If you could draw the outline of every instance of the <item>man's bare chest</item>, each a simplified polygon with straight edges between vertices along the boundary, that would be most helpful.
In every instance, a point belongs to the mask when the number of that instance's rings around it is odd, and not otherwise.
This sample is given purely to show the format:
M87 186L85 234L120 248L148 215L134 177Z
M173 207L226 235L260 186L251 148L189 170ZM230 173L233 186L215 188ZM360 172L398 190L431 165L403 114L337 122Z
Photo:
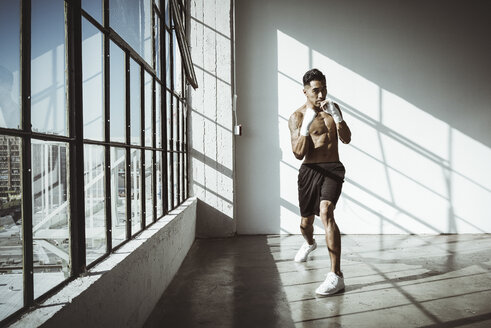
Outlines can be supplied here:
M336 127L335 123L333 119L330 115L323 113L319 113L312 123L310 129L310 133L314 138L315 136L330 135L336 131Z

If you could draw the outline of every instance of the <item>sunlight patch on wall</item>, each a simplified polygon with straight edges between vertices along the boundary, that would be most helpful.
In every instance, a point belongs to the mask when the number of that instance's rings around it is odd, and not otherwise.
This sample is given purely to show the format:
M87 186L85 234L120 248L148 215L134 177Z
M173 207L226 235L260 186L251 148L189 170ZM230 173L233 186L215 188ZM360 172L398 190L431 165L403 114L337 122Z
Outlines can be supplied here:
M294 80L280 71L278 74L278 88L282 88L281 89L278 100L278 107L279 117L287 121L292 113L304 102L305 97L303 93L303 88L301 80Z
M299 212L294 212L284 206L281 206L280 209L281 225L281 229L282 233L291 234L298 234L299 232L299 226L300 222L299 217Z
M278 71L289 77L293 80L301 83L304 73L309 69L310 63L309 57L310 53L309 47L284 33L278 30L277 32L278 52Z
M388 127L391 131L409 142L412 147L420 148L424 155L430 156L438 160L447 161L449 154L449 125L425 112L409 102L386 90L382 90L382 101L381 108L383 109L380 122L382 125Z
M297 184L296 173L301 163L294 157L291 149L290 134L288 124L288 120L291 114L302 104L304 97L302 90L302 78L304 73L308 70L309 64L309 48L305 45L278 30L277 36L278 44L278 116L279 136L280 147L282 151L279 171L280 173L280 207L281 227L282 233L298 233L299 218Z
M491 171L490 167L491 159L491 149L473 139L457 130L452 129L452 143L451 156L452 168L455 173L464 177L471 183L481 187L482 191L486 191L491 192Z
M280 196L283 200L295 207L298 202L298 197L296 192L297 188L297 179L286 179L281 181ZM284 162L280 162L280 177L286 176L285 177L295 176L298 171L296 168L290 166ZM298 213L295 214L298 216Z
M453 186L451 195L453 206L453 210L459 224L466 227L475 227L470 231L483 232L491 232L491 222L489 219L489 213L491 213L491 171L489 165L491 162L491 149L473 139L457 130L452 129L452 146L451 153L452 173L449 178Z
M354 108L363 108L363 114L374 120L378 121L380 113L380 89L376 84L332 60L326 56L312 49L312 68L319 68L326 76L327 81L328 93L331 97L333 96L337 99L341 99L347 105Z
M348 146L339 142L340 158L347 170L346 179L336 212L337 221L343 233L478 233L491 231L491 224L486 216L491 212L491 149L456 130L447 123L429 114L416 106L408 99L404 99L315 50L278 30L278 100L279 146L282 152L282 160L280 164L281 229L289 231L291 222L298 223L299 215L296 184L298 171L301 162L293 157L289 135L288 119L295 109L300 107L306 100L302 92L301 77L309 68L319 68L327 77L329 95L339 104L352 132L352 141ZM298 228L292 224L293 233L298 233Z
M386 174L387 174L383 161L375 158L371 157L369 153L358 150L353 147L344 150L342 155L340 155L340 159L345 165L347 172L345 180L350 180L358 185L363 187L366 190L377 190L376 196L386 201L392 201L392 196L389 183L388 183ZM348 183L345 183L343 187L346 190ZM344 145L340 145L342 148Z
M304 101L302 81L303 74L308 70L309 56L309 51L308 47L278 30L278 119L280 138L280 148L283 150L281 159L292 166L298 168L301 162L294 158L291 151L290 134L288 124L290 116ZM279 55L288 52L288 56Z

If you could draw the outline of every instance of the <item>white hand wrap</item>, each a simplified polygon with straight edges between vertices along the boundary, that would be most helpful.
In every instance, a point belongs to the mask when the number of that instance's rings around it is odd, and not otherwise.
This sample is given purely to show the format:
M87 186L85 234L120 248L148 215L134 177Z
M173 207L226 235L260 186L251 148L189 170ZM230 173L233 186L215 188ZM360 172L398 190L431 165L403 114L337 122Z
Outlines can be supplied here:
M343 119L339 111L332 100L331 99L327 99L327 103L323 106L323 109L324 111L332 116L335 122L335 123L339 123L343 121Z
M300 130L300 135L304 136L308 136L309 134L309 129L311 125L317 114L316 111L311 108L307 107L304 115L302 124Z

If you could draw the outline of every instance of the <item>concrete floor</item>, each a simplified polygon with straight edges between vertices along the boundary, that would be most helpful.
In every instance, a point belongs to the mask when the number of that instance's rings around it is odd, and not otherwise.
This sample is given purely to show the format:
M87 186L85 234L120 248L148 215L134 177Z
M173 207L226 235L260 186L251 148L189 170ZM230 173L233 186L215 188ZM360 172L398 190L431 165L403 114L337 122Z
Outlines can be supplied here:
M201 239L196 241L175 278L164 294L145 324L145 328L158 327L491 327L491 235L408 236L404 235L351 235L343 236L342 267L345 277L346 289L344 293L324 298L315 297L314 290L323 280L329 266L329 259L323 236L319 235L315 237L319 245L307 263L298 264L291 260L302 242L302 236L247 236L225 239Z

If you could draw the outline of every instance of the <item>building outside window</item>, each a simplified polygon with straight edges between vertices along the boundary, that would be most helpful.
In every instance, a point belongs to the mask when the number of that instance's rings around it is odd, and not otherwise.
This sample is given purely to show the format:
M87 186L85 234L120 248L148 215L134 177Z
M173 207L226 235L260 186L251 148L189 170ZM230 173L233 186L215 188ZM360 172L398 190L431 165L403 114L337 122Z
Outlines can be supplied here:
M14 0L0 2L0 162L0 323L4 323L57 290L68 281L80 275L144 229L182 203L188 197L187 174L187 84L197 87L184 35L186 4L180 0Z

